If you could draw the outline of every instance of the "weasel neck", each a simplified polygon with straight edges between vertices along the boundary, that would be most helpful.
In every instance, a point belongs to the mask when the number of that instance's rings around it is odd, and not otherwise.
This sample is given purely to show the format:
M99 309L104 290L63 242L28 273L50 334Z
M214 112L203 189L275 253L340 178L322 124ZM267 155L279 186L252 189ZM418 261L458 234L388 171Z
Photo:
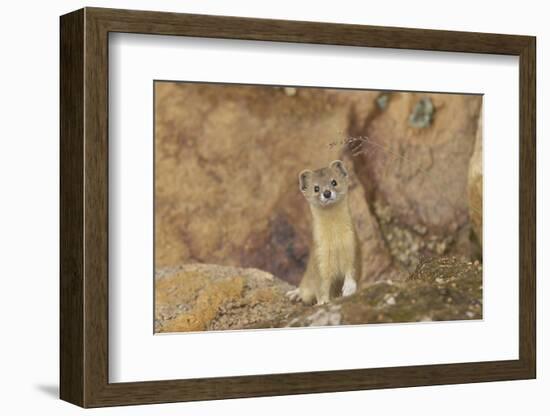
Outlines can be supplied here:
M327 228L332 228L332 226L348 228L352 228L352 221L349 209L347 195L343 200L333 205L322 208L311 206L311 209L313 221L313 229L315 235L320 231Z

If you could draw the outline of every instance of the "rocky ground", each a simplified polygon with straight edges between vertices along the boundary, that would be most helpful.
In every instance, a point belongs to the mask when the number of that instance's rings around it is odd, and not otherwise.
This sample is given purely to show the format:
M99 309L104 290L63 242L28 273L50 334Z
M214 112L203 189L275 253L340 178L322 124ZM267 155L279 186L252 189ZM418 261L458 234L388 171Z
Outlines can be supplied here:
M307 306L289 301L284 294L293 287L286 282L266 272L255 269L193 264L162 270L157 275L155 332L184 332L191 331L294 327L405 322L482 319L482 266L478 263L452 257L441 258L421 261L414 271L407 279L398 281L386 280L365 284L355 295L345 298L339 298L326 305L318 306Z
M299 305L292 304L285 298L285 293L294 287L284 281L275 277L269 273L257 269L197 264L192 264L163 270L157 273L155 292L155 332L166 332L199 331L221 329L242 329L275 318L287 316L299 309Z

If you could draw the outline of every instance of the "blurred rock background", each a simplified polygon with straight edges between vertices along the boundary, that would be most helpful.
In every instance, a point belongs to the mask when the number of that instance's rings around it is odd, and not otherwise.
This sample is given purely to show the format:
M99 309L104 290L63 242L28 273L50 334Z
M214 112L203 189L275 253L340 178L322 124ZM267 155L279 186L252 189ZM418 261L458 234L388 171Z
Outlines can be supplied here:
M458 256L472 261L481 259L482 196L481 117L482 96L478 95L436 94L189 83L155 82L155 268L159 271L193 263L261 269L291 284L298 284L306 265L311 230L308 206L298 188L298 173L304 168L317 169L338 158L343 159L351 174L350 204L362 245L364 269L360 287L381 280L404 280L416 269L421 259L445 256Z

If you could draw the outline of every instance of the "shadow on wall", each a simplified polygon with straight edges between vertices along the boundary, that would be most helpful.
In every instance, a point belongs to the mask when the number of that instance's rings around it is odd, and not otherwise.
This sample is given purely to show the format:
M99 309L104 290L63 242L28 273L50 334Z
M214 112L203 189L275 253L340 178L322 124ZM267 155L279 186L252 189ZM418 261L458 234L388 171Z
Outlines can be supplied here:
M40 384L35 386L35 389L48 396L55 399L59 399L59 386L57 385Z

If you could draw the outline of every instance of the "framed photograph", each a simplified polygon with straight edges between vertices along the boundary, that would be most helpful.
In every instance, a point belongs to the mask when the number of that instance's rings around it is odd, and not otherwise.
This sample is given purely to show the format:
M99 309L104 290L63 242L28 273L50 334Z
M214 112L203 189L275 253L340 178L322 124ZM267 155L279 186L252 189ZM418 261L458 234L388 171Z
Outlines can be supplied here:
M523 379L536 378L535 231L535 37L91 8L61 16L61 148L60 397L74 404L92 407Z

